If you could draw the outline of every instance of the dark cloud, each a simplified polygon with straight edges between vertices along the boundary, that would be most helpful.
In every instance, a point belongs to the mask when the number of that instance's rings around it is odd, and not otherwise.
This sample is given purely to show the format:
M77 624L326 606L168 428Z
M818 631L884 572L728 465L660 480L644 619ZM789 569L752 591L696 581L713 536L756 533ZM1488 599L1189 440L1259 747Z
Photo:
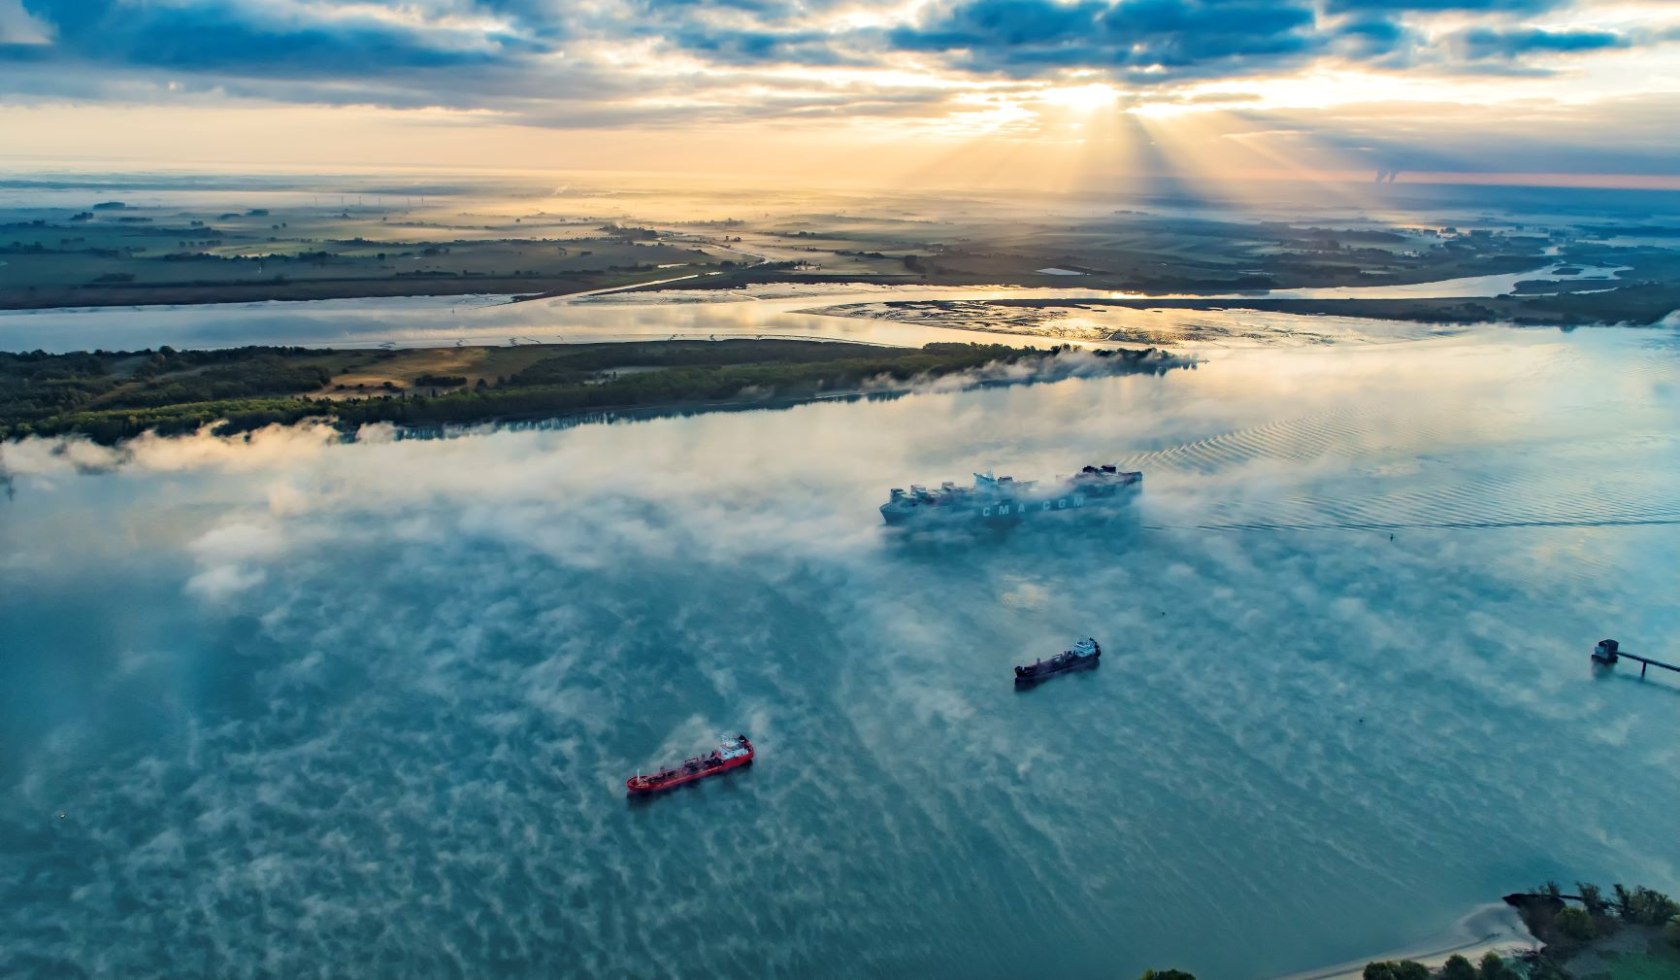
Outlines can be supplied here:
M1563 53L1582 52L1629 46L1630 40L1625 36L1611 31L1589 30L1554 31L1536 29L1499 30L1491 28L1476 28L1464 32L1454 39L1466 58L1473 61L1488 59L1511 59L1534 53Z
M187 5L137 5L114 0L24 0L24 9L53 32L54 47L59 53L109 64L256 75L271 74L301 76L377 74L399 68L443 68L495 62L542 49L540 42L510 35L469 34L458 30L405 28L369 17L350 16L300 24L293 20L267 20L242 8L212 2Z
M1305 2L1263 2L1259 0L1129 0L1119 3L1085 0L1068 5L1048 0L969 0L918 26L898 29L888 34L891 45L900 50L949 54L958 65L972 70L1031 75L1055 68L1095 68L1122 74L1150 71L1163 81L1169 76L1207 73L1211 67L1239 68L1285 63L1323 49L1326 39L1314 33L1315 15Z
M668 16L672 10L725 10L742 11L769 18L779 18L797 9L777 0L643 0L638 7L647 15L656 18L663 14Z
M0 62L24 62L39 63L51 60L53 52L49 47L40 44L20 43L0 43Z
M876 63L876 59L867 53L843 49L831 35L804 31L773 32L760 30L730 30L706 26L687 26L662 33L668 45L716 62L735 65L770 64L796 64L815 67L850 66L868 66Z
M1535 13L1563 6L1568 0L1326 0L1325 9L1331 14L1352 12L1381 15L1393 15L1408 12Z
M1382 18L1361 18L1344 24L1338 30L1337 53L1354 60L1380 63L1406 52L1418 43L1416 33L1395 20Z

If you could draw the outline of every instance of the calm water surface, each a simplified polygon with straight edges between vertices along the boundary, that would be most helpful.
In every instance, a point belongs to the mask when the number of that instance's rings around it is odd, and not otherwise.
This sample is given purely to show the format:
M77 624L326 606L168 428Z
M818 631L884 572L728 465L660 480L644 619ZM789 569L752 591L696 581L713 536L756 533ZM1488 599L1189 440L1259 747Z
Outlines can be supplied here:
M672 290L658 293L612 292L516 303L499 296L412 297L234 304L0 311L0 350L140 350L165 344L183 348L268 344L349 347L389 344L398 346L487 345L530 342L573 343L720 337L796 337L913 346L942 341L999 342L997 334L928 325L812 314L811 309L856 303L1023 298L1050 299L1097 299L1146 295L1072 288L878 286L841 283L768 286L747 290ZM1527 272L1404 285L1284 289L1264 295L1291 298L1408 298L1442 296L1494 296L1510 291L1518 281L1550 275L1548 267ZM1419 326L1301 315L1249 313L1247 319L1276 331L1318 332L1328 324L1356 324L1367 333L1424 332ZM1209 319L1207 313L1114 311L1106 326L1148 326ZM1589 268L1570 278L1606 272Z
M1179 965L1206 977L1264 977L1403 945L1442 930L1471 906L1551 876L1680 886L1677 680L1593 674L1586 653L1601 635L1673 660L1680 558L1680 347L1671 331L1491 332L1382 345L1224 351L1191 371L545 431L337 444L322 430L274 431L237 445L208 438L142 441L126 454L32 442L3 449L13 496L0 496L0 968L5 976L1135 976L1147 966ZM884 533L875 509L889 486L963 478L975 467L1045 479L1097 460L1143 467L1147 486L1131 518L1040 524L1000 538L907 540ZM739 729L760 746L754 768L637 806L623 799L623 777ZM1100 669L1016 694L1009 667L1093 633L1109 653Z

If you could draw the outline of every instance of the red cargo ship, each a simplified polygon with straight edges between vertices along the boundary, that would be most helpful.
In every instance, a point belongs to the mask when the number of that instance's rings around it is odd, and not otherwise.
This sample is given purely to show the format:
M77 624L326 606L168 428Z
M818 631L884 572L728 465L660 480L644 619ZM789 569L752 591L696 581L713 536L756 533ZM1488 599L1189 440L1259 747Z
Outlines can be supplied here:
M678 766L664 769L652 775L637 775L627 779L627 794L634 796L649 795L748 765L753 761L754 751L749 739L743 734L721 739L720 747L707 756L691 758Z

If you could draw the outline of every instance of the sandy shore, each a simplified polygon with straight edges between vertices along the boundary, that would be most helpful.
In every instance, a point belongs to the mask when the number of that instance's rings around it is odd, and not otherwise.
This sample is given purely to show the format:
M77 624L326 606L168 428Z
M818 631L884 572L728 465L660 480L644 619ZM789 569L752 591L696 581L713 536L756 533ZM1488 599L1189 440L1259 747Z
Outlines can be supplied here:
M1542 944L1528 932L1516 910L1501 902L1478 906L1445 932L1407 947L1372 954L1355 960L1276 978L1276 980L1358 980L1366 964L1373 961L1412 959L1432 968L1438 967L1454 954L1461 955L1474 962L1491 950L1506 956L1539 949Z

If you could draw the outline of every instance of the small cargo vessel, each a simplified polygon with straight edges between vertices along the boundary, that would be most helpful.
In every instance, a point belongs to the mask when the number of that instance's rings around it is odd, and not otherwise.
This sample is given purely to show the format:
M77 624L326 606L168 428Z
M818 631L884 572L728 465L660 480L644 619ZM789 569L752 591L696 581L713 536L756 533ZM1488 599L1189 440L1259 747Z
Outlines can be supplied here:
M754 757L754 748L744 733L722 738L718 749L706 756L690 758L678 766L665 768L651 775L638 774L626 780L628 796L644 796L670 789L751 764Z
M1101 652L1100 646L1094 638L1087 638L1077 642L1073 647L1047 660L1036 660L1033 664L1015 667L1015 684L1019 687L1030 686L1054 675L1097 666L1100 660Z

